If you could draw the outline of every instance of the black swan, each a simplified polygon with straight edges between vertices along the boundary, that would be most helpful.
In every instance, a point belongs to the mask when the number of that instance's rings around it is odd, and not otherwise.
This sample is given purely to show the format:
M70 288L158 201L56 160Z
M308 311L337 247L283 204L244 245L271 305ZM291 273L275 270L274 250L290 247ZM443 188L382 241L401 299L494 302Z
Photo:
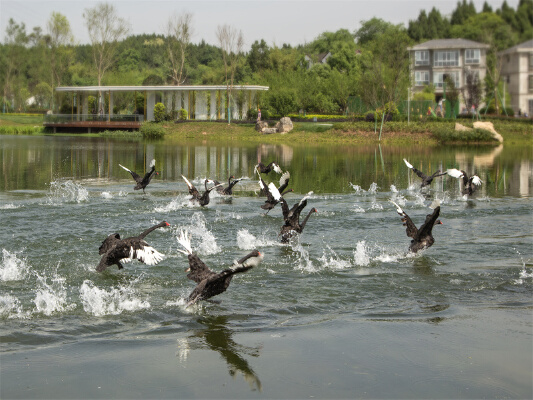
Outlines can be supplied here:
M210 188L207 188L207 183L212 181L205 179L204 183L205 187L205 192L201 195L195 187L185 176L181 175L185 181L188 187L189 193L192 196L191 201L197 201L201 206L205 206L209 204L210 200L210 192L217 187L221 186L221 184L216 185Z
M432 235L432 230L434 225L443 224L440 220L437 219L440 213L439 201L434 202L430 207L434 209L433 213L427 215L424 224L419 228L416 227L410 218L401 208L398 204L391 200L391 202L397 207L397 212L401 217L404 226L406 226L406 232L407 236L412 238L411 243L409 248L411 252L416 253L420 250L428 248L433 245L434 241L435 241Z
M216 186L217 184L216 189L219 194L226 195L232 195L233 193L232 191L234 186L240 181L242 180L242 178L238 179L236 179L233 175L228 178L228 185L227 187L223 187L222 183L214 179L214 183ZM233 181L231 180L234 179Z
M201 300L206 300L212 297L220 294L226 291L232 279L234 274L245 272L261 263L263 259L264 255L257 250L255 250L239 260L234 262L233 266L218 273L211 271L205 264L192 250L190 241L190 237L185 231L181 231L178 241L186 250L178 250L188 256L189 268L185 271L190 273L186 276L198 284L188 297L186 308Z
M285 172L280 180L280 188L277 188L275 184L272 182L267 186L260 175L259 178L260 192L264 194L267 198L261 208L268 211L267 213L277 205L284 194L288 192L292 192L292 189L286 189L289 180L290 174L287 172ZM279 192L281 188L283 191Z
M446 172L442 173L439 169L436 172L429 176L420 171L414 167L404 158L405 159L403 159L408 168L412 169L415 174L422 179L421 188L430 185L434 178L437 177L441 176L446 175Z
M468 176L466 172L462 170L452 169L448 169L447 174L455 178L462 178L463 186L461 193L463 194L464 198L473 194L476 190L476 186L481 185L483 181L476 175Z
M142 189L144 194L145 193L145 189L146 187L150 182L153 176L158 174L155 169L155 159L153 159L150 164L150 166L151 170L145 174L146 175L142 178L136 173L123 166L120 163L119 166L121 167L125 170L129 172L133 178L137 183L137 184L134 188L134 190L138 190Z
M99 248L99 253L102 257L95 271L101 272L111 265L116 264L119 270L123 268L122 262L126 263L135 259L148 265L155 265L162 260L163 255L149 245L143 238L156 229L161 227L170 226L166 221L160 223L149 228L136 237L131 237L124 239L120 239L120 235L116 233L110 235L104 240Z
M288 243L295 232L301 234L308 220L312 214L318 212L317 208L312 208L302 222L299 221L301 211L307 206L307 200L313 192L309 192L301 201L296 203L290 210L286 202L283 198L280 199L284 220L284 224L281 228L279 235L282 243Z
M272 162L265 166L262 162L260 162L255 166L254 170L255 168L256 173L269 173L273 170L278 173L281 174L283 172L277 163L273 162Z

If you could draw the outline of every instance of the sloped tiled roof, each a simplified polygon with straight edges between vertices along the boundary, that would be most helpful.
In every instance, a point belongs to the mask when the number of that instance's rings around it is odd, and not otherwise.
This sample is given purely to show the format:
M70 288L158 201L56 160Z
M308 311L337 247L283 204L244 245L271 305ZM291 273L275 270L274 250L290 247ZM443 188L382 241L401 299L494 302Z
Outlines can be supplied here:
M489 48L490 46L486 44L477 42L471 40L459 38L452 39L437 39L418 44L407 49L410 50L422 50L445 49L482 48Z
M500 52L498 53L499 55L504 54L514 53L517 52L524 52L533 51L533 39L527 41Z

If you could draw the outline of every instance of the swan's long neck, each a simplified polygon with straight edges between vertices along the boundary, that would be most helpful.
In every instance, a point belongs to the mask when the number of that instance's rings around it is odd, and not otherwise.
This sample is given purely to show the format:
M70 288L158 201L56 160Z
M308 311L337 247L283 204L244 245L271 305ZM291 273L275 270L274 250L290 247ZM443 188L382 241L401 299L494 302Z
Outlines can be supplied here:
M161 227L166 225L166 222L162 222L149 228L143 232L138 236L141 240L142 239L154 230Z
M301 230L302 228L302 231L305 226L312 213L316 211L313 208L304 219L302 223L300 224Z

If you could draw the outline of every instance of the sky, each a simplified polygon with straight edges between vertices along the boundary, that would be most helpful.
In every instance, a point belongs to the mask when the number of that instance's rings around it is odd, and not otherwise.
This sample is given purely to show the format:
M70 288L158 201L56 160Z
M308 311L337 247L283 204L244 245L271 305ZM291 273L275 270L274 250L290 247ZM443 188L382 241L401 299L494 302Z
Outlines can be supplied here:
M216 26L228 24L242 31L245 41L244 49L248 50L254 41L264 39L269 46L281 46L285 43L295 46L313 41L318 35L326 31L334 32L340 29L346 29L353 33L360 28L361 22L376 17L394 24L403 24L407 27L410 20L416 20L421 10L428 12L435 6L443 16L449 16L456 7L459 0L332 0L295 0L197 0L193 1L169 0L108 0L116 9L118 16L129 22L131 29L130 34L155 33L164 35L164 27L171 15L187 12L192 14L194 31L192 42L197 43L203 40L214 45L218 45L215 34ZM34 26L40 26L46 34L46 26L52 12L59 12L67 18L78 44L90 43L83 15L85 9L92 8L102 1L80 0L0 0L0 40L4 42L6 28L10 17L17 23L25 23L27 33L31 33ZM500 8L504 0L485 0L494 10ZM484 0L473 0L476 10L481 11ZM519 0L507 0L508 5L516 10Z

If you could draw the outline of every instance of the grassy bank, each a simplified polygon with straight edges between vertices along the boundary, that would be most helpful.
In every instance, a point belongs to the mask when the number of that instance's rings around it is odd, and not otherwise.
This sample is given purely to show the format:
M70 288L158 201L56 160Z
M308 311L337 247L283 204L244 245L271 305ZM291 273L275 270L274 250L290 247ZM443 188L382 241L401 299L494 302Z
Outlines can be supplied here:
M263 134L256 132L254 124L232 123L198 122L147 124L141 132L103 132L100 136L128 138L141 138L144 131L145 137L156 137L145 134L156 131L164 131L165 140L194 140L227 141L237 140L241 142L285 144L290 143L323 143L328 142L352 144L359 143L371 143L379 141L385 144L423 144L432 146L447 143L494 143L489 132L477 129L469 132L455 132L455 121L434 121L399 122L395 121L386 122L380 132L381 124L372 122L337 122L333 123L295 122L293 130L287 134ZM533 125L531 120L486 120L493 122L495 128L504 138L504 142L521 145L533 145ZM42 126L42 116L14 115L0 115L0 134L16 135L14 134L37 135L47 133ZM469 120L458 120L463 125L472 129L473 123ZM98 136L96 133L89 136Z

